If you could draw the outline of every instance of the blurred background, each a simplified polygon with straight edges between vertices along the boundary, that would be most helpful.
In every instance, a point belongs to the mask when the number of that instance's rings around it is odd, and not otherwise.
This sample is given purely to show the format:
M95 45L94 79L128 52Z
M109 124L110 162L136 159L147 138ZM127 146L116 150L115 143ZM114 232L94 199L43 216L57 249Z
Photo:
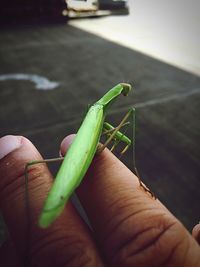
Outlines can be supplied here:
M126 1L64 1L60 0L44 1L2 1L0 12L0 131L1 137L7 134L24 135L33 142L45 158L57 157L60 142L66 135L77 131L87 109L88 104L92 104L109 89L120 82L130 82L134 89L129 97L118 100L112 108L107 120L116 126L130 107L136 107L136 159L137 167L144 182L167 207L190 231L200 218L200 185L199 138L200 126L199 122L200 92L200 41L199 0L170 0L166 1L158 0L146 1L142 0ZM133 152L131 148L121 159L129 168L133 170ZM0 227L1 240L5 239L5 230ZM50 168L55 174L57 165Z

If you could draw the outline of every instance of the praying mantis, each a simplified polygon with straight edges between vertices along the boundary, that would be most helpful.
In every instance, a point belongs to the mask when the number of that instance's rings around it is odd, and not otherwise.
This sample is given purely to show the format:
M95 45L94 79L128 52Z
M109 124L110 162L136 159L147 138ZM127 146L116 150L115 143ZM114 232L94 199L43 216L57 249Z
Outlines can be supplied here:
M109 124L104 122L107 113L112 103L121 95L127 96L131 89L131 85L126 83L120 83L111 89L101 98L90 107L73 141L68 151L58 172L52 187L45 201L39 220L39 227L45 228L52 224L61 213L70 197L76 188L78 187L87 171L96 153L101 153L111 140L115 140L112 149L121 141L126 145L122 152L123 154L131 144L131 140L119 130L126 124L129 117L134 114L134 108L131 108L117 127L113 127ZM108 137L106 141L103 145L99 145L99 141L102 133ZM141 186L147 191L151 193L145 186L139 178ZM26 165L26 169L31 165L35 162L31 162Z

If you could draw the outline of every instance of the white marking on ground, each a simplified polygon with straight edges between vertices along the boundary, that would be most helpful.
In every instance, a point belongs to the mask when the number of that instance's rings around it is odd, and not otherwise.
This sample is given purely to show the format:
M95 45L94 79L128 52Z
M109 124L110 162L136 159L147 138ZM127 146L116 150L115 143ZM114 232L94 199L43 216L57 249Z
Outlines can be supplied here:
M189 90L186 92L174 94L173 95L161 98L149 100L144 102L134 104L134 107L139 108L150 106L154 105L168 102L176 100L180 100L189 97L187 96L192 96L192 95L200 93L200 88L196 88Z
M142 108L155 105L158 104L166 103L171 101L182 100L183 100L188 97L193 95L198 94L200 93L200 88L196 88L189 90L186 92L179 93L164 97L156 98L142 102L134 103L133 106L135 108ZM127 107L121 107L123 108L118 108L118 109L112 112L111 113L111 114L115 114L115 113L127 111Z
M60 85L58 84L60 83L51 81L44 77L34 74L27 74L19 73L16 73L12 74L6 74L0 75L0 81L15 80L27 80L32 82L35 83L35 87L36 89L45 90L51 90L56 88Z

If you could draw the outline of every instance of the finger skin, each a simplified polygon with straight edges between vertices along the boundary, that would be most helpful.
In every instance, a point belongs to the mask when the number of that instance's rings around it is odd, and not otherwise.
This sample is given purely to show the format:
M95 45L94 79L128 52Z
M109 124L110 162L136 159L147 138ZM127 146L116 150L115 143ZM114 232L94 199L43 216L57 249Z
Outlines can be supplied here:
M88 229L77 214L71 203L68 203L63 213L53 225L45 230L38 227L38 217L42 207L45 197L51 186L52 182L52 178L45 164L40 164L34 165L29 168L29 179L28 184L30 204L31 226L30 239L27 241L27 216L25 208L25 203L24 168L26 163L33 160L40 160L41 156L29 140L23 137L20 137L21 146L0 160L0 206L11 236L13 242L19 256L22 266L25 258L30 266L38 267L41 266L92 266L104 266L101 260ZM27 250L28 241L31 247ZM2 139L0 139L0 149L1 147ZM28 258L24 255L28 252Z
M20 267L21 265L21 261L18 256L16 252L15 246L14 245L12 241L8 237L8 240L4 241L4 242L0 247L0 262L3 267Z
M154 199L141 188L135 175L120 162L112 153L105 149L100 155L96 156L83 181L78 190L78 195L85 209L97 236L97 239L100 244L106 258L109 266L127 267L136 266L143 267L158 266L195 267L200 266L200 250L197 244L180 222L157 200ZM66 138L62 143L61 149L62 155L67 148L70 142Z
M193 228L192 233L193 237L195 238L199 245L200 245L200 223L199 223Z

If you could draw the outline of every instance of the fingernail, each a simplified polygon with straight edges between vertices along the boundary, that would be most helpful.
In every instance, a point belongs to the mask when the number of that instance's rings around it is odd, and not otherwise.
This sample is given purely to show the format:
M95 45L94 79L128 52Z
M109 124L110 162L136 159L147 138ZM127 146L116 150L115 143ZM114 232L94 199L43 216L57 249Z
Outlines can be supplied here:
M21 146L21 138L22 140L21 136L8 135L6 136L5 136L1 138L0 139L0 159L4 158L7 155Z
M69 135L63 139L62 143L61 141L60 154L62 156L64 156L69 147L72 143L75 136L75 134L70 134L72 135Z
M194 237L197 241L199 244L200 242L200 223L196 224L198 225L195 225L192 231L193 238Z

